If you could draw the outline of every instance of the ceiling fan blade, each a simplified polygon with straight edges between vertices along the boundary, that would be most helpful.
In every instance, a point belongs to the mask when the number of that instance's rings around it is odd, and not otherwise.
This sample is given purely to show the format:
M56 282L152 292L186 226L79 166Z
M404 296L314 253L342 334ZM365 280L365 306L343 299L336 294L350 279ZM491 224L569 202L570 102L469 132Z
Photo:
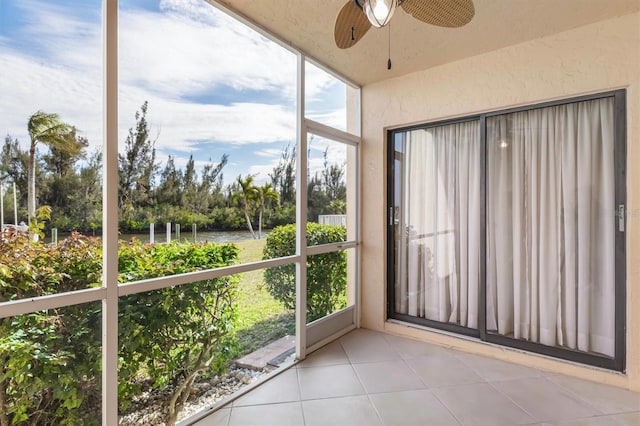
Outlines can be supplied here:
M344 49L351 47L357 43L372 26L362 10L353 0L349 0L342 8L337 16L334 31L334 36L336 44L339 48Z
M472 0L404 0L401 4L402 9L410 14L415 18L423 22L434 25L444 27L460 27L470 22L475 14L475 9Z

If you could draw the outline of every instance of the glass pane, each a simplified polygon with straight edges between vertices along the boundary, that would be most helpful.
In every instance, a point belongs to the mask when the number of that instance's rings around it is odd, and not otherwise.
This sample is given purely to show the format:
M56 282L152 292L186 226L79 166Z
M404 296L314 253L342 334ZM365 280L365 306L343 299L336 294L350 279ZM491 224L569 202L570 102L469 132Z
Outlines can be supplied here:
M64 1L5 1L0 3L0 95L0 129L3 139L0 151L0 231L29 233L32 240L44 241L61 240L73 231L88 235L100 235L102 215L101 174L101 153L103 133L102 106L102 44L101 1L72 2ZM33 292L24 290L12 295L3 290L3 298L15 298L30 293L43 294L66 291L64 285L56 286L32 275ZM9 248L5 239L3 251L10 250L16 255L29 251L30 260L37 263L46 247L18 249L14 243ZM100 274L98 269L97 276L77 285L79 289L94 285Z
M396 275L395 292L395 313L455 324L477 329L478 309L480 234L480 145L478 120L434 127L395 134L394 166L395 194L394 206Z
M613 97L495 116L487 119L487 331L515 338L610 356L614 356L615 288L615 198Z
M3 403L0 407L0 415L10 424L68 424L101 425L101 301L0 319L0 391L3 397Z
M295 326L293 310L286 308L290 293L295 287L273 288L270 270L257 270L242 274L127 296L120 299L119 335L120 343L120 406L121 420L130 424L172 424L171 420L181 420L193 415L245 386L258 380L265 374L292 359L295 343ZM277 340L280 351L271 348L268 358L255 352Z
M193 242L231 242L263 239L274 227L295 223L296 58L294 54L223 13L204 0L154 3L143 0L124 0L119 2L119 61L120 160L119 223L122 239L128 241L134 238L144 242L164 243L168 241Z
M352 89L343 82L306 60L305 67L305 117L326 125L342 130L347 130L348 115L354 115L354 107L347 108L347 101L353 102L355 95ZM353 133L353 129L348 129Z
M238 310L238 321L236 337L238 341L238 352L237 357L251 356L254 352L280 339L282 350L272 359L266 361L270 364L264 367L266 371L282 363L286 357L293 356L295 348L295 264L278 267L262 269L248 272L239 275L239 291L236 302Z
M355 239L355 206L356 190L355 186L356 154L356 147L310 134L308 138L308 151L307 218L308 222L307 237L307 244L310 246Z
M307 262L307 317L306 322L310 323L354 304L355 286L355 249L350 249L309 256Z

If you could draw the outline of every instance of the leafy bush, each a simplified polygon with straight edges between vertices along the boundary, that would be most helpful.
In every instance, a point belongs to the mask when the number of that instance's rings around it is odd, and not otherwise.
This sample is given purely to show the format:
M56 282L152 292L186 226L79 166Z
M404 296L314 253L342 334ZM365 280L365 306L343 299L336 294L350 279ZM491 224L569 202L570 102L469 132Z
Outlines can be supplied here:
M100 405L101 327L101 302L86 304L0 319L0 424L98 424L101 420L94 414ZM119 301L120 384L119 393L122 410L126 407L141 389L139 383L141 378L152 376L158 388L170 383L174 392L166 409L168 423L174 421L196 378L210 368L220 367L226 363L229 352L229 341L235 321L236 313L233 301L237 285L236 277L226 277L123 297ZM101 278L101 240L73 234L57 246L32 242L25 233L5 232L0 235L0 301L4 301L99 286ZM167 245L144 245L136 241L120 247L120 281L136 280L230 265L236 262L238 250L235 246L211 244L189 245L174 243Z
M189 395L193 384L200 374L212 368L219 370L226 365L231 349L232 332L236 320L235 293L237 289L238 278L234 276L214 279L127 296L119 299L119 311L120 321L119 334L121 367L119 392L121 408L125 409L141 389L139 381L135 380L141 371L145 371L154 381L154 387L173 386L173 394L167 406L169 424L173 424ZM176 242L160 245L143 244L135 241L121 247L119 253L120 281L129 281L183 273L197 270L228 266L237 260L238 248L230 244L183 244Z
M95 407L100 401L101 330L100 301L89 304L74 306L0 319L0 424L98 424L100 419L95 417ZM0 301L4 301L53 293L87 288L99 284L101 265L100 247L95 242L75 235L64 241L60 247L32 243L27 234L16 232L0 232Z
M338 251L311 256L307 257L307 321L311 322L346 306L346 252ZM273 297L282 302L287 309L295 309L295 265L291 264L267 269L264 273L265 286ZM267 237L266 243L263 254L263 259L294 255L296 242L296 225L292 224L274 228ZM346 230L338 226L324 225L308 222L306 232L307 246L346 241Z

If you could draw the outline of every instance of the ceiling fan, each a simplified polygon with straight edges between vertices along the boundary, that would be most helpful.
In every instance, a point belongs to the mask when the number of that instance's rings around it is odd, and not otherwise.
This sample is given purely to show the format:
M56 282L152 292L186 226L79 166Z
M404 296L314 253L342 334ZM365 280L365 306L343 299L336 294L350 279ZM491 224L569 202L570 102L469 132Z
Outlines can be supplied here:
M443 27L460 27L470 22L474 15L475 11L472 0L349 0L341 9L336 19L334 34L336 45L342 49L350 48L358 42L372 26L379 28L386 26L389 22L398 6L418 20L430 24Z

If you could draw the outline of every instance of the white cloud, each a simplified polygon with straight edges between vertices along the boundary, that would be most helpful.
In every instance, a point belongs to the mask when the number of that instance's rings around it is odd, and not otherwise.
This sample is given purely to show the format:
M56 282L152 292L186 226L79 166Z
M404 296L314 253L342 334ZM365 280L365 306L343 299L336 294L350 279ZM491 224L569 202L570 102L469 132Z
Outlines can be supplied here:
M233 24L230 18L211 6L204 4L203 11L210 10L209 15L199 14L196 20L189 9L185 15L182 8L167 8L166 14L137 10L123 12L120 18L120 49L121 81L127 84L134 84L168 97L181 97L194 95L223 86L230 86L237 90L258 90L271 91L287 98L292 102L295 97L295 55L241 25Z
M273 171L273 167L276 165L277 161L276 161L271 164L267 164L255 165L250 166L248 173L254 176L254 183L261 186L271 181L269 175Z
M346 107L340 109L329 111L312 111L314 110L307 111L307 117L313 120L326 125L342 130L346 130L347 119L346 118Z
M226 106L191 102L180 97L199 94L204 91L212 92L226 84L240 90L270 90L294 99L295 91L295 59L292 54L241 25L230 25L230 18L203 2L190 1L183 4L201 4L196 11L210 11L212 19L207 24L179 14L167 6L171 13L161 14L136 10L123 10L120 19L120 118L122 135L132 124L134 113L146 99L150 102L150 122L161 126L161 138L159 142L190 149L197 140L223 140L234 143L290 139L295 125L295 112L287 110L287 106L253 103L234 103ZM102 59L100 30L67 14L59 7L28 1L23 6L30 18L24 32L30 38L40 41L37 51L45 56L34 57L10 48L4 42L0 47L0 65L8 77L0 80L2 122L5 132L24 139L26 118L38 109L59 113L66 120L78 126L97 146L102 138Z
M119 18L119 96L120 150L129 128L135 125L134 114L145 100L149 101L148 118L153 138L159 133L157 142L158 158L166 160L166 152L184 152L184 157L176 158L176 165L184 165L190 153L200 162L213 142L238 145L295 140L295 55L222 13L202 0L161 0L159 12L122 7ZM24 25L10 38L0 36L0 136L8 133L26 143L26 124L28 117L37 110L59 113L62 119L78 127L82 136L88 137L93 149L101 146L103 137L102 36L100 7L94 2L78 2L73 8L41 1L23 0L19 4L24 13ZM320 99L339 81L311 64L307 67L306 94L309 100ZM281 150L265 148L246 154L265 158L269 164L251 166L249 172L265 178L280 158ZM344 110L318 112L318 121L343 128ZM238 94L260 94L254 101L243 101Z
M268 149L264 149L260 150L254 152L255 155L262 157L271 158L275 158L279 159L282 155L282 149L279 149L272 148Z
M310 62L306 62L305 67L305 95L307 98L307 102L311 102L322 98L325 93L334 85L346 91L346 86L345 84L328 73Z
M10 77L0 79L0 131L9 134L22 140L27 140L26 125L29 116L38 110L59 113L62 119L78 126L82 134L88 137L94 143L102 139L102 97L101 76L83 72L78 72L62 66L34 60L8 48L0 45L0 68Z

